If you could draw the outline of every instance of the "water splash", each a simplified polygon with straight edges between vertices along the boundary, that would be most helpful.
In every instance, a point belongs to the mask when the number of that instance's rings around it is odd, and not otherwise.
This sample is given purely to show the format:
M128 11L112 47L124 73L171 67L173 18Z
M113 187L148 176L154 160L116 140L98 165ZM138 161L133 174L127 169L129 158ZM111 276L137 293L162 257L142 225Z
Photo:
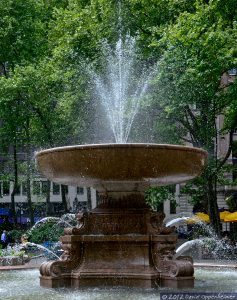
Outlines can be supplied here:
M201 221L196 224L200 229L193 231L197 234L197 238L195 238L182 244L176 251L175 258L179 256L184 252L191 249L193 246L197 246L201 247L203 253L207 255L211 255L212 258L219 260L223 259L227 260L232 259L236 259L237 249L237 244L231 244L229 239L223 238L219 238L212 227ZM201 228L200 236L198 233ZM196 247L195 250L196 252Z
M35 247L40 250L44 250L43 251L48 253L49 254L50 254L57 259L61 260L60 259L60 256L59 256L53 251L42 245L30 242L26 242L24 245L24 247L31 246Z
M206 243L210 241L213 241L213 238L200 238L192 240L191 240L184 243L176 249L176 255L175 253L174 258L176 258L182 254L186 251L197 245L203 246Z
M170 215L172 216L165 217L164 222L164 223L167 228L167 224L172 221L174 221L176 223L174 220L178 219L177 220L177 224L180 220L182 222L183 220L186 221L186 218L191 218L193 217L193 213L189 212L179 212L181 213L176 213L175 216Z
M46 223L49 222L55 223L56 227L58 225L64 225L69 227L73 227L76 220L76 215L74 214L65 214L61 217L47 217L43 218L35 223L28 232L29 235L34 229L35 229L41 226L41 225Z
M120 37L114 49L109 45L107 41L103 41L102 46L102 52L104 60L105 70L103 74L98 74L92 69L88 70L95 87L96 92L104 108L114 135L116 143L126 143L135 117L139 109L141 101L147 90L149 81L154 74L154 70L144 69L139 71L137 66L138 64L138 58L136 52L136 39L128 35L124 40Z
M49 223L54 223L51 229L52 231L57 230L59 226L62 227L75 227L79 225L75 223L77 223L76 220L76 214L66 213L68 214L65 214L60 217L47 217L43 218L37 222L36 222L34 226L31 227L26 234L27 236L32 234L36 228L40 228L42 226L46 223L51 222ZM27 246L35 247L39 250L43 251L45 256L49 256L54 258L52 259L60 259L60 256L57 255L56 252L61 251L61 244L60 242L52 243L53 245L53 249L51 244L50 246L50 250L49 248L39 244L30 242L26 242L20 245L21 249L25 250L30 251L30 247Z
M219 238L212 227L196 217L195 220L195 224L192 233L192 240L187 241L177 248L174 258L176 258L186 251L191 250L195 246L199 247L208 255L210 255L216 259L231 259L236 258L237 252L237 245L231 244L229 240L225 238ZM189 221L193 221L195 216L189 213L185 213L185 215L181 215L170 220L166 222L165 226L167 227L175 225L180 222L184 222L188 223Z
M181 222L185 222L191 218L189 217L179 217L174 219L173 219L166 223L165 226L167 227L172 226L176 224Z

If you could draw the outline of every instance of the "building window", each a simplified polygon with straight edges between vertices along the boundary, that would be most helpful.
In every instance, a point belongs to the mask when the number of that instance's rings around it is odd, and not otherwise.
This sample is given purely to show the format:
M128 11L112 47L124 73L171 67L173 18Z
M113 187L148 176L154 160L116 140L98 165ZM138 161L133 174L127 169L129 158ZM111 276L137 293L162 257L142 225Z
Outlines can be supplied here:
M40 182L38 181L33 181L33 194L36 195L40 195Z
M3 194L4 196L8 196L10 193L10 182L8 181L3 181Z
M46 195L49 187L48 181L42 181L42 194L45 195Z
M20 188L20 184L17 184L15 188L15 195L18 195L18 197L21 193Z
M77 194L79 195L83 195L84 193L84 188L82 187L77 187Z
M22 181L22 195L27 195L27 185L25 180L23 183Z
M53 183L53 195L59 195L60 193L60 185L55 183Z
M176 205L177 207L176 201L170 201L170 214L176 214Z
M156 208L157 211L160 212L164 211L164 204L165 203L162 202L158 203L158 204Z

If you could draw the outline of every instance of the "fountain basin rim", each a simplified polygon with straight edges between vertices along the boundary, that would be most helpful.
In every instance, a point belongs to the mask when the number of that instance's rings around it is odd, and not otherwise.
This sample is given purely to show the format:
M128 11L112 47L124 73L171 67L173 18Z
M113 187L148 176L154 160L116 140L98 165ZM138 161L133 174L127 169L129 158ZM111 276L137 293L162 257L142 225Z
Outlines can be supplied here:
M190 151L202 153L206 155L207 157L207 152L204 150L200 148L190 146L186 146L173 144L166 144L146 143L105 143L101 144L80 144L76 145L64 146L49 148L44 150L36 151L35 156L39 156L52 152L70 151L76 149L84 149L115 148L151 148L171 150Z
M187 181L199 175L204 168L207 157L207 153L205 150L193 147L167 144L138 143L117 144L110 143L108 144L94 144L78 145L59 147L43 150L35 154L36 163L38 168L45 177L56 183L77 186L93 187L99 192L143 192L150 186L167 185Z

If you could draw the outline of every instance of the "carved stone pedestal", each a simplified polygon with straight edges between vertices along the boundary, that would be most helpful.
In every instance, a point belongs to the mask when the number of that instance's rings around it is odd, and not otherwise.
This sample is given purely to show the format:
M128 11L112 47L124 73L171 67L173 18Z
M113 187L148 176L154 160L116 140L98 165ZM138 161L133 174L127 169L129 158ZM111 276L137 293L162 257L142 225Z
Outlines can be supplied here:
M122 286L143 287L148 288L161 286L174 287L193 287L194 280L193 273L193 266L191 260L174 260L173 257L177 238L172 229L163 227L164 214L160 212L153 212L145 205L143 197L141 194L127 197L126 201L115 200L111 201L109 199L101 201L99 207L88 213L78 214L79 224L80 227L65 229L65 235L61 238L62 246L64 250L61 260L43 263L40 268L41 276L40 278L41 286L50 287L60 287L64 286L71 287L96 286Z

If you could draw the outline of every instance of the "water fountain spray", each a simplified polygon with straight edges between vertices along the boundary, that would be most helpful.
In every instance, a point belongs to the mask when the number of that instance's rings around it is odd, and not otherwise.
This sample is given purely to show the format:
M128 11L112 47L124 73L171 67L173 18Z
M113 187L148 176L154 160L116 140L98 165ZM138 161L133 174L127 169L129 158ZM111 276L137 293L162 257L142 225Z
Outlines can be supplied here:
M90 68L89 73L95 86L96 93L106 113L110 126L112 129L116 143L126 143L135 117L138 112L142 100L147 91L149 83L155 72L155 68L143 68L139 67L139 62L136 44L136 39L127 34L124 40L121 36L113 49L106 40L102 42L102 54L104 61L103 65L105 70L101 73L97 73L93 68Z

